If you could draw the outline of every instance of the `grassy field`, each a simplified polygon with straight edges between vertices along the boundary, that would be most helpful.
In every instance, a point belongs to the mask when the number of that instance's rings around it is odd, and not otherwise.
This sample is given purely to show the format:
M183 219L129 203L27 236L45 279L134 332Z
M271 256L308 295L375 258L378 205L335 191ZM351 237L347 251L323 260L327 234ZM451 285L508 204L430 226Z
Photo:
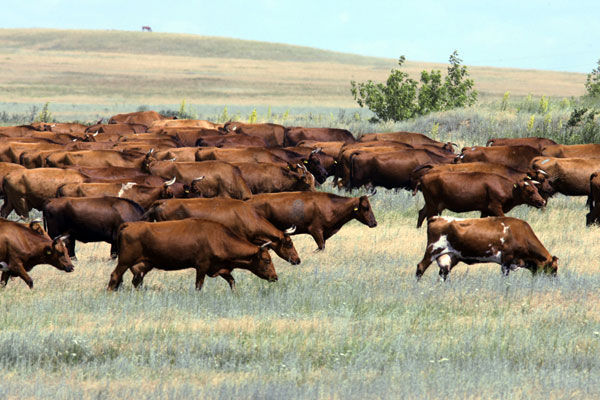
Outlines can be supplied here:
M0 29L0 58L3 72L0 76L1 101L15 108L50 101L61 109L75 105L77 110L95 109L93 116L104 109L108 112L131 111L131 105L149 105L155 108L178 104L182 99L197 105L312 107L357 107L350 95L350 80L362 81L369 80L382 81L397 64L397 60L361 56L288 45L193 35L113 31L86 31L39 29ZM469 67L470 72L482 96L500 96L507 90L516 96L529 94L565 97L582 95L584 91L585 74L486 67ZM446 69L446 65L425 63L409 60L403 68L417 79L422 69ZM62 118L74 119L72 110Z
M125 275L124 289L114 294L104 291L115 262L109 259L107 244L78 245L80 259L73 274L65 274L44 265L32 271L36 289L30 291L20 280L12 280L0 295L0 398L53 398L64 399L132 397L165 398L413 398L598 398L600 394L600 332L598 248L594 245L600 230L584 226L585 205L582 199L555 198L545 212L521 206L510 214L528 220L549 251L560 258L558 278L532 278L528 271L517 271L503 279L498 265L457 266L446 283L437 282L437 266L432 265L419 284L413 276L426 244L425 229L414 228L421 198L382 190L371 200L380 226L370 229L354 220L328 241L326 251L313 254L316 244L306 235L294 237L303 264L295 267L275 260L280 280L272 285L244 271L235 272L239 290L231 294L225 280L209 278L200 294L193 289L194 271L174 272L151 271L142 290L132 290L129 273Z

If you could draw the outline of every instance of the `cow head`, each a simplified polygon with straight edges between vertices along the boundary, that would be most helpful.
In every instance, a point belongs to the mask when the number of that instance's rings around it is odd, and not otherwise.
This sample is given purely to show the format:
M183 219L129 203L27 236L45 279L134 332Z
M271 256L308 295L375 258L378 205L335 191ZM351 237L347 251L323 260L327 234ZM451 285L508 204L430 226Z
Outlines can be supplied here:
M540 264L532 263L531 267L531 271L534 275L536 274L543 273L547 275L556 276L558 268L558 257L552 255L552 258Z
M315 178L318 183L321 184L327 179L327 172L320 160L320 159L316 152L312 152L307 159L302 159L301 162L306 168Z
M550 180L546 178L543 174L537 174L529 173L524 181L534 184L537 188L540 194L546 201L556 193L556 191L552 185Z
M53 239L51 244L44 247L42 256L43 262L51 265L62 271L71 272L74 270L74 267L69 256L67 248L64 242L67 238L67 236L60 236Z
M268 246L272 243L268 242L259 247L257 254L253 258L250 265L249 270L257 276L270 282L274 282L278 280L278 277L276 272L270 255L268 251Z
M516 199L520 199L524 203L532 206L537 208L541 208L546 205L546 201L540 194L536 186L533 182L536 181L520 181L514 184L513 193Z
M172 179L164 182L160 195L160 198L163 199L178 197L177 194L181 193L184 189L183 190L183 185L179 184L180 185L175 186L176 177L173 177Z
M372 228L377 226L377 222L374 215L367 195L357 198L357 202L353 206L353 215L355 219L368 226ZM372 197L376 192L375 190L371 195Z
M150 149L146 154L144 160L143 160L141 168L143 172L151 174L150 169L151 164L157 161L157 159L154 154L154 149Z
M281 258L285 260L293 265L298 265L301 261L299 256L296 250L293 242L289 235L294 233L297 227L293 226L284 232L282 239L277 242L270 244L269 248L275 251L276 254Z
M293 190L302 191L315 191L315 178L307 169L303 164L297 164L295 165L288 163L288 169L290 169L292 177L296 180L296 184Z

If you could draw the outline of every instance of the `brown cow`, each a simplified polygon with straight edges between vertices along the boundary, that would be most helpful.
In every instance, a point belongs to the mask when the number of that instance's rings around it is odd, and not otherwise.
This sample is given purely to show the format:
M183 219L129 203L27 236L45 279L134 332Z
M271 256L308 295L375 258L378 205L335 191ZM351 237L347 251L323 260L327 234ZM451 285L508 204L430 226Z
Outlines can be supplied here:
M30 210L34 208L41 211L45 201L56 196L59 187L67 183L77 183L88 182L89 178L77 171L71 170L65 170L57 168L39 168L37 169L30 169L16 170L9 173L4 177L3 184L3 189L5 196L5 200L0 212L0 216L7 217L13 209L21 217L27 218Z
M132 283L136 288L141 284L146 273L155 268L166 270L196 269L196 289L201 290L206 275L213 277L220 275L229 282L234 282L230 272L235 268L246 269L263 279L273 282L278 279L270 256L266 247L268 242L259 247L238 236L222 224L207 220L190 218L182 220L158 222L136 222L123 224L119 233L119 252L118 263L110 278L107 290L116 290L121 285L123 274L130 268L134 276Z
M136 112L120 114L112 116L107 123L112 124L120 123L127 124L139 124L144 125L148 127L152 125L155 121L169 120L169 118L162 115L155 111L140 111Z
M266 141L259 137L242 134L228 134L224 135L202 136L196 141L195 145L199 147L216 147L220 148L239 147L266 147Z
M166 182L161 186L157 186L139 185L134 182L120 183L79 183L62 185L57 192L57 197L98 197L109 196L131 200L138 204L145 209L149 207L157 200L178 197L191 197L190 190L185 188L183 184L175 184L174 179Z
M100 124L92 125L86 128L86 133L91 134L85 137L89 140L100 141L104 141L108 140L113 141L120 136L147 132L147 126L138 124L114 123L116 124Z
M377 223L367 196L355 197L344 197L329 193L317 192L283 192L257 195L246 202L251 205L265 218L279 229L285 229L290 226L296 226L295 234L310 234L318 245L318 251L325 249L325 241L336 233L348 222L355 219L371 228L376 227Z
M20 277L29 287L33 289L33 281L29 274L33 267L39 264L49 264L61 271L72 272L74 268L68 255L67 250L63 242L63 237L52 239L47 235L37 221L33 221L28 225L2 219L0 223L0 261L0 269L2 273L0 279L0 287L5 287L10 277Z
M543 156L534 158L531 163L531 166L534 171L536 179L545 177L554 191L569 196L590 196L590 175L600 169L600 159L570 158L556 158Z
M271 123L249 124L251 123L233 122L229 122L225 123L224 128L225 132L247 134L247 135L259 137L263 139L267 145L267 147L280 147L284 146L285 134L286 128L281 125Z
M540 151L530 146L494 146L490 147L475 146L471 147L466 147L462 149L461 154L456 157L455 163L466 163L479 161L500 164L525 172L529 172L529 166L532 159L541 155Z
M154 152L153 153L154 158L159 161L164 161L168 160L180 162L192 162L196 161L196 153L199 149L196 147L181 147L175 148L162 150Z
M0 177L3 177L2 178L10 173L10 172L18 170L23 170L26 168L22 166L17 164L12 163L0 162ZM4 198L4 193L1 187L0 188L0 198Z
M600 144L590 144L568 145L562 145L558 144L544 147L540 155L561 158L600 158Z
M245 200L252 197L252 192L244 180L240 171L237 167L225 162L217 161L193 162L187 162L157 161L150 156L145 159L142 171L167 179L175 177L178 182L185 184L190 184L194 181L201 179L202 181L199 187L201 191L201 197L226 197Z
M118 228L122 223L141 220L145 210L138 204L128 199L104 196L106 197L81 198L77 197L63 197L48 200L43 208L43 218L50 236L68 235L69 239L67 245L69 256L76 261L75 246L75 240L85 243L92 242L106 242L111 244L110 254L112 258L116 258L118 252L117 241Z
M336 142L353 143L357 141L349 130L344 129L332 128L316 128L294 127L290 127L286 129L284 139L284 146L297 146L300 141L307 140L312 140L324 142Z
M420 145L431 145L442 148L451 153L453 152L453 146L457 145L451 142L443 143L433 139L421 133L409 132L402 131L400 132L376 133L363 134L359 139L359 142L384 141L390 141L408 144L415 146Z
M493 262L501 265L502 272L505 276L517 268L527 268L534 274L541 272L556 275L558 267L558 258L550 254L541 243L527 222L515 218L505 217L492 217L477 219L464 219L434 216L428 220L427 239L427 245L424 256L417 266L416 276L419 280L430 264L435 260L438 264L440 269L439 274L442 279L446 279L451 269L460 261L470 264Z
M146 153L135 151L123 151L123 152L112 150L82 150L80 151L58 151L54 153L46 158L46 164L50 167L58 167L63 168L67 166L104 167L118 167L141 168Z
M150 125L150 130L154 130L162 128L191 128L214 129L218 129L223 127L223 124L214 123L206 120L178 119L164 119L155 121Z
M220 223L226 226L236 234L256 244L262 244L266 242L272 242L269 246L278 256L294 265L300 264L300 259L289 235L295 231L295 227L290 227L284 231L278 229L267 220L258 214L252 206L242 200L228 199L174 199L157 201L152 206L145 214L144 218L149 221L155 221L177 220L187 218L202 218Z
M541 152L544 147L557 144L556 142L550 139L539 137L527 137L525 138L492 138L487 141L486 146L517 146L526 145L535 148Z
M266 163L231 163L240 170L243 178L253 194L298 191L315 191L315 179L302 164L292 165L291 164L287 167L282 167L274 164Z
M77 171L88 177L90 181L97 182L122 183L134 182L137 184L151 186L162 186L165 180L159 177L142 172L140 169L124 167L99 167L101 168L90 167L70 166L64 169L69 169Z
M480 211L482 217L491 216L502 216L517 205L526 204L539 208L545 206L546 202L540 195L535 185L524 181L517 182L505 176L483 172L461 172L450 171L426 174L420 180L420 185L425 201L425 205L419 212L417 228L421 226L424 220L439 214L446 209L456 212Z

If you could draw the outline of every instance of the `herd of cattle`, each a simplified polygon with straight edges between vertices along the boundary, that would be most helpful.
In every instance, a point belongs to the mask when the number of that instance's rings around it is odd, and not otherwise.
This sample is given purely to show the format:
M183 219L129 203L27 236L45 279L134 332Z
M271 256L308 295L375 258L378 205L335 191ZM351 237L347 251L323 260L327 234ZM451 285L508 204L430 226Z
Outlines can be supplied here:
M554 193L588 197L587 225L600 220L600 145L559 145L546 138L491 139L486 147L465 147L458 155L454 151L455 144L438 142L420 133L402 132L365 134L358 139L344 129L289 127L275 124L215 123L204 120L172 120L152 111L114 115L107 124L45 123L0 128L1 217L6 218L12 211L26 219L33 208L43 212L43 221L35 220L27 224L0 219L0 255L1 285L5 285L10 277L21 277L31 288L34 284L28 273L35 265L45 263L68 272L72 271L76 242L109 242L117 265L110 277L108 289L118 289L127 270L132 271L134 287L140 286L146 273L154 268L166 270L196 268L196 288L201 289L205 276L222 276L233 289L236 283L230 272L235 268L246 269L263 279L274 281L278 279L268 249L293 265L301 262L290 236L296 234L310 234L322 251L326 240L353 218L372 228L377 224L368 198L380 187L421 191L426 203L418 214L417 228L428 218L427 247L416 274L419 279L432 262L437 261L443 279L457 263L497 262L505 275L518 267L556 275L557 258L549 254L526 222L503 215L519 204L542 208ZM315 190L331 176L338 189L369 188L370 195L351 198ZM438 216L446 209L456 212L481 211L481 219L461 219Z

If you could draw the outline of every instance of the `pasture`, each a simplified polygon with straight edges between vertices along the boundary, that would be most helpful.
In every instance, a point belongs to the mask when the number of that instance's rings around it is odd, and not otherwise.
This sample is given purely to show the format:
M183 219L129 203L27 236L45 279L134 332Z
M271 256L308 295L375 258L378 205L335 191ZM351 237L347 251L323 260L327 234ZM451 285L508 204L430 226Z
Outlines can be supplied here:
M545 211L520 206L509 214L527 220L550 252L560 257L558 279L533 278L528 271L516 271L503 279L498 264L457 265L446 284L437 281L437 264L432 264L419 284L414 280L415 266L422 256L426 240L426 229L415 229L416 215L423 198L382 190L371 200L379 225L372 230L354 220L328 241L325 251L314 254L315 242L307 235L293 237L303 263L293 267L274 257L280 281L272 284L239 270L234 271L239 286L234 294L223 279L209 278L200 294L194 290L194 270L179 272L150 271L141 290L132 290L130 273L125 274L124 289L113 294L104 290L116 261L108 259L108 245L84 244L74 273L68 274L40 265L31 272L36 285L31 291L19 280L11 280L0 297L0 361L2 398L106 398L125 397L172 398L416 398L492 398L515 397L556 398L597 398L600 394L600 331L598 250L595 245L600 229L584 227L585 200L556 196Z

